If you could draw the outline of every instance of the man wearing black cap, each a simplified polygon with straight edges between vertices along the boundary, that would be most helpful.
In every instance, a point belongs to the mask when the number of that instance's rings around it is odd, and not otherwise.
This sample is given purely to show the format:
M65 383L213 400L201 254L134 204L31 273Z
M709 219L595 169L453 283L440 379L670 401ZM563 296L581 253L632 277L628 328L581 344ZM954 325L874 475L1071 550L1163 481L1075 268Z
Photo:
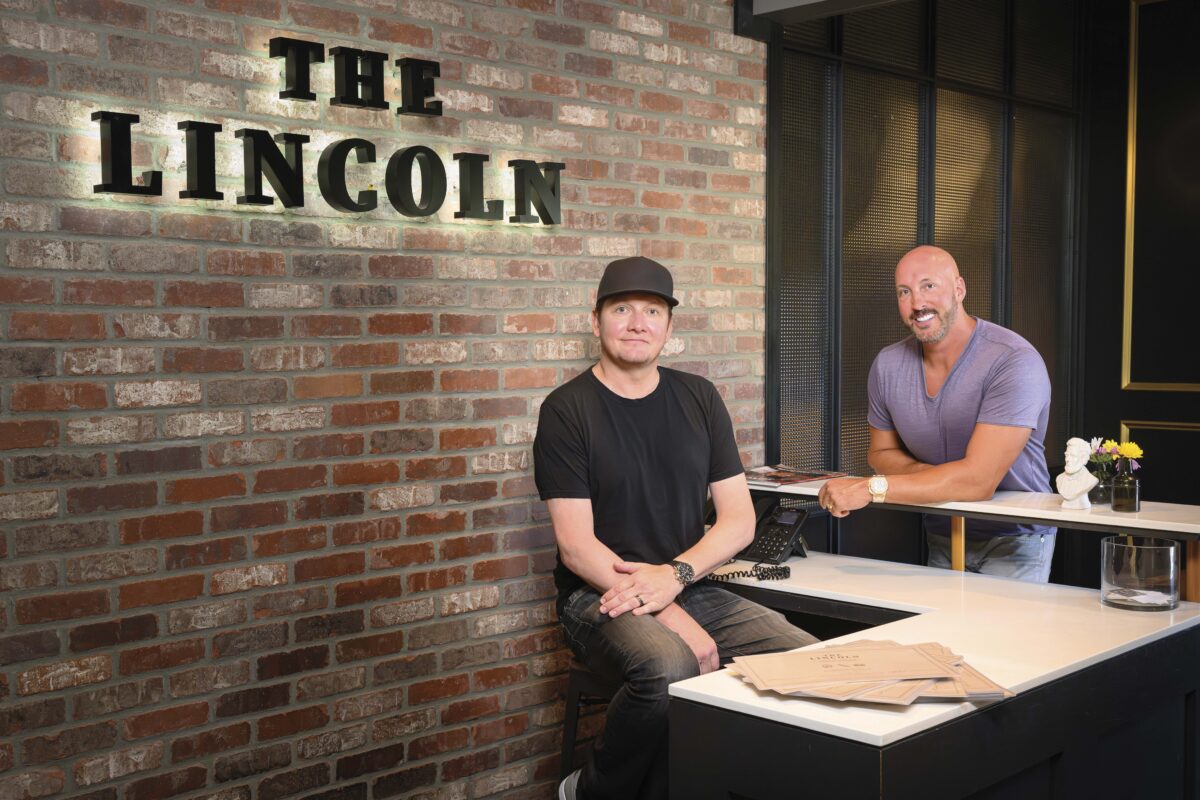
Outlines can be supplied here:
M672 331L673 283L669 270L651 259L636 257L611 262L601 278L591 322L602 348L598 363L550 394L541 409L534 451L536 480L541 498L547 502L560 553L555 575L559 617L572 652L593 670L623 684L609 705L605 728L584 768L571 774L559 788L559 798L665 798L668 684L718 668L721 658L799 647L816 641L777 614L699 578L724 563L752 540L755 518L729 416L714 386L704 378L658 366L660 353ZM703 507L710 491L717 513L717 523L704 533Z

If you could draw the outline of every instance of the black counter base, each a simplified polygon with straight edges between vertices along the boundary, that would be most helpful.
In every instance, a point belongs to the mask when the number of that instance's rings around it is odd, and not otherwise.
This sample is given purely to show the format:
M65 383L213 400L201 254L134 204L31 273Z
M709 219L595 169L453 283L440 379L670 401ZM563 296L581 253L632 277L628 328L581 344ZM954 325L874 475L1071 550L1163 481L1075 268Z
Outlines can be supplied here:
M876 747L689 701L672 700L670 712L670 783L672 799L771 800L778 798L869 798L882 800L953 798L1035 800L1042 798L1142 798L1195 800L1200 797L1200 719L1197 715L1197 691L1200 687L1200 627L1193 627L893 744Z

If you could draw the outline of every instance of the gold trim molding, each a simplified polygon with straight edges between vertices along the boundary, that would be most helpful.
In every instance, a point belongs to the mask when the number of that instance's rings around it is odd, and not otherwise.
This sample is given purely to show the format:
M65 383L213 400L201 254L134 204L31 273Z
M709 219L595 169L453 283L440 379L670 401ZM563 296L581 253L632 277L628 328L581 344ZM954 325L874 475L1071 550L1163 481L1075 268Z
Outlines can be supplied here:
M1136 390L1182 392L1200 392L1200 383L1132 381L1132 316L1134 281L1134 246L1136 155L1138 63L1138 17L1139 7L1162 0L1130 0L1130 33L1128 91L1127 174L1122 337L1121 390Z
M1184 422L1134 420L1121 420L1119 424L1120 430L1119 441L1129 441L1132 428L1200 433L1200 423Z

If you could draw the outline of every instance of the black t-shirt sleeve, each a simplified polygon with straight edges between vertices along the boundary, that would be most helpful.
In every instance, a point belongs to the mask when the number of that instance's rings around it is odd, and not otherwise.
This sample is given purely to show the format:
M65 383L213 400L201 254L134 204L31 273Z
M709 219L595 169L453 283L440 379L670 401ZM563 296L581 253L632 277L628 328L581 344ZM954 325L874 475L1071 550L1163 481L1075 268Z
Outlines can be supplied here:
M579 421L569 419L566 409L548 401L541 408L533 449L535 476L535 482L542 500L558 498L590 498L588 460Z
M736 441L731 420L725 405L715 387L709 384L710 399L709 432L711 445L708 482L712 483L732 477L744 471Z

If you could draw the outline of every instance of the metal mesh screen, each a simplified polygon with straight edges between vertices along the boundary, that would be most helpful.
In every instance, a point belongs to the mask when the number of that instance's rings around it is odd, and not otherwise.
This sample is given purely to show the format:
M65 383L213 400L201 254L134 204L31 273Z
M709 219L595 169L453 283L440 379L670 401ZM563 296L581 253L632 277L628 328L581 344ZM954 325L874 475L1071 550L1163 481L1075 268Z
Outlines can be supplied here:
M925 36L925 17L923 3L913 0L843 15L843 55L849 58L866 60L886 64L917 73L922 67Z
M820 59L784 51L781 140L780 147L783 191L788 212L780 222L782 248L772 292L781 311L778 370L780 385L780 458L789 465L822 468L829 458L825 448L826 409L832 357L829 310L831 245L828 232L832 226L833 188L832 105L833 67Z
M936 129L934 243L953 254L967 287L965 310L973 315L994 321L993 282L1001 256L1003 213L1003 106L1000 100L939 89L937 93Z
M783 26L782 31L785 46L824 50L830 50L831 26L831 20L825 19L818 19Z
M1051 418L1045 441L1049 464L1056 465L1062 461L1069 390L1068 352L1065 348L1071 337L1069 326L1071 311L1068 291L1071 253L1074 117L1019 107L1014 110L1011 234L1011 327L1035 346L1045 360L1052 383Z
M894 297L894 266L901 255L917 243L921 97L917 82L847 67L844 74L843 169L843 217L841 306L844 310L841 327L841 432L839 469L867 474L866 454L869 436L866 419L868 370L878 350L903 336Z
M1074 49L1074 0L1016 0L1014 24L1014 62L1013 66L1014 92L1018 96L1069 107L1073 105Z
M997 0L940 0L937 4L936 71L939 76L997 91L1004 90L1005 3Z

